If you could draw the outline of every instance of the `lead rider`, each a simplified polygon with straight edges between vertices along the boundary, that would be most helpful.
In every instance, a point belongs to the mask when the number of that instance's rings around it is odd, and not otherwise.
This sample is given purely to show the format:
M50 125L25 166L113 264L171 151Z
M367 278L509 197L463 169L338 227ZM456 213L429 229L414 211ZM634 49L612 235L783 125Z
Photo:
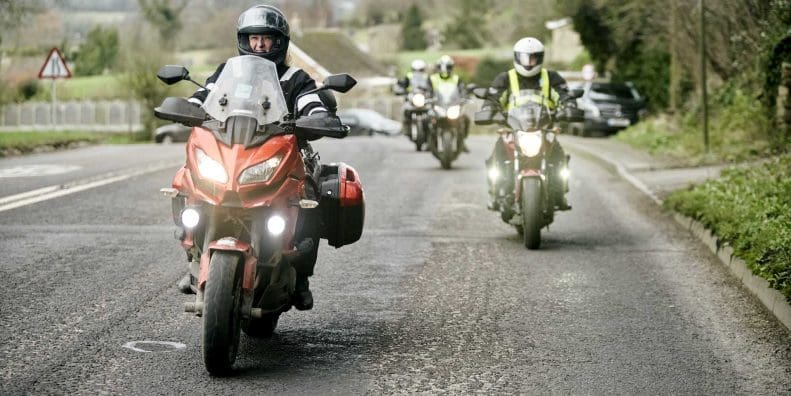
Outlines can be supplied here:
M327 93L321 96L315 93L299 97L301 94L316 88L316 83L307 73L299 68L287 65L287 58L290 35L289 25L282 12L270 5L257 5L246 10L238 17L237 34L238 51L240 55L251 55L260 57L275 63L282 91L290 114L297 118L321 112L329 114L328 108L334 109L335 105L333 98ZM294 241L299 241L305 238L313 238L313 247L312 252L292 263L297 273L295 291L292 297L292 302L297 309L302 310L312 309L313 299L309 286L308 277L313 275L317 254L319 237L319 219L306 214L310 211L300 213L301 218L298 222L298 231ZM206 81L205 87L197 90L188 101L201 106L226 65L222 63ZM309 199L317 199L316 186L306 182L306 194ZM189 274L179 284L179 289L186 293L191 292ZM304 157L311 175L318 165L316 158ZM308 141L299 141L300 147L312 153Z

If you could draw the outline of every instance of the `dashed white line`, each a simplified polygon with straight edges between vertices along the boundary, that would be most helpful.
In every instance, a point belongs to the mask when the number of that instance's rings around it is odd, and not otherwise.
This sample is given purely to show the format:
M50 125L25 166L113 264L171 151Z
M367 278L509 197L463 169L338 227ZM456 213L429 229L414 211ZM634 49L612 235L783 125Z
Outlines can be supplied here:
M157 163L134 171L121 173L110 173L86 180L74 182L67 184L50 186L6 197L0 198L0 212L56 198L113 183L148 173L151 173L169 168L177 168L180 163L169 162L171 163Z

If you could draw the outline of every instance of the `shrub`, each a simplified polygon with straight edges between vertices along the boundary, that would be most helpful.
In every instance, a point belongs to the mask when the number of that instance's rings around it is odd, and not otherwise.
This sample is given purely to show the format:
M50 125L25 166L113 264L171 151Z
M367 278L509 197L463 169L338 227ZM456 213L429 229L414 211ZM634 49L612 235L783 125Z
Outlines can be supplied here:
M39 81L35 79L28 79L19 84L17 88L18 97L22 100L29 100L31 99L41 92L41 85Z
M770 160L758 166L733 168L723 171L721 178L688 189L675 192L667 198L665 205L699 221L733 247L735 255L745 260L753 273L768 280L771 287L780 290L791 302L791 216L791 155L785 155Z
M510 60L497 60L490 57L485 57L478 63L472 81L476 84L480 86L488 87L499 73L506 71L513 67L513 62Z

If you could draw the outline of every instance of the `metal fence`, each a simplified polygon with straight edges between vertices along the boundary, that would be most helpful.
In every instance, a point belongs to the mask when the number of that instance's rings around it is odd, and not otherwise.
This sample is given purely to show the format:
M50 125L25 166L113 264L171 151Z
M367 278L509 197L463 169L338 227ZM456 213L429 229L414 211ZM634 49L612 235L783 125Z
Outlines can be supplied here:
M81 101L59 102L53 107L51 103L43 102L29 102L18 104L10 104L0 108L0 131L31 131L62 130L116 132L134 132L142 130L141 117L142 106L137 101ZM365 108L372 109L391 119L400 120L402 116L401 107L404 99L391 94L379 93L369 93L356 97L344 97L338 94L339 109L354 108Z
M78 101L60 102L55 104L44 102L29 102L18 104L10 104L0 108L0 131L72 130L114 132L134 132L142 129L141 118L141 104L136 102L115 100L117 101Z

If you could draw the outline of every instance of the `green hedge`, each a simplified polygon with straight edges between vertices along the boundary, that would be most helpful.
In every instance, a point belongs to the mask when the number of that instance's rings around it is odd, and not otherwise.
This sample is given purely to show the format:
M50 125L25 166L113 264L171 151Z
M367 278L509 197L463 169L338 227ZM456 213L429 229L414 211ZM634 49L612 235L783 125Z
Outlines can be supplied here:
M95 144L99 143L122 144L135 142L131 134L117 133L86 132L76 131L42 131L40 132L4 132L0 133L0 157L23 154L29 153L39 149L53 150L72 147L78 144L85 143Z
M755 274L768 280L772 287L779 290L791 301L791 155L786 154L772 159L760 165L749 167L727 168L722 174L721 178L684 190L677 191L669 196L665 202L665 206L698 220L733 247L735 255L743 259Z

